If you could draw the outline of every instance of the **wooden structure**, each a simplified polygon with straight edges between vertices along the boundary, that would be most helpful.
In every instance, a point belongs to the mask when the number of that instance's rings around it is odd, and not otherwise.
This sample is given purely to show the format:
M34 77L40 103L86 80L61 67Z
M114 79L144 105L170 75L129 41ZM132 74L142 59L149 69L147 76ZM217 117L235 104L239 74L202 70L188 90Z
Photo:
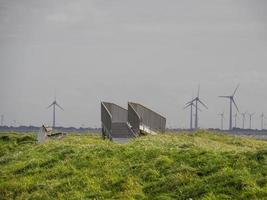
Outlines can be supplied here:
M43 125L42 126L40 129L37 137L38 143L41 143L48 139L59 139L63 138L66 134L67 133L59 132L55 131L53 128Z

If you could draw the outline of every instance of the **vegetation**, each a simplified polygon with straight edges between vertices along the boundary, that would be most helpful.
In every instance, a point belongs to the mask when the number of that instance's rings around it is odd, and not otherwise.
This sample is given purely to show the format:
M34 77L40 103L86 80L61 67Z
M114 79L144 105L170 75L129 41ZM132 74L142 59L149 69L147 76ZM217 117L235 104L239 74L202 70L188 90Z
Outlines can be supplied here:
M169 134L154 136L141 137L126 144L118 144L102 140L100 136L80 135L70 135L62 140L54 140L48 141L43 144L36 144L34 134L0 134L0 199L267 199L267 141L261 141L252 139L200 131L192 134L187 133L181 134Z

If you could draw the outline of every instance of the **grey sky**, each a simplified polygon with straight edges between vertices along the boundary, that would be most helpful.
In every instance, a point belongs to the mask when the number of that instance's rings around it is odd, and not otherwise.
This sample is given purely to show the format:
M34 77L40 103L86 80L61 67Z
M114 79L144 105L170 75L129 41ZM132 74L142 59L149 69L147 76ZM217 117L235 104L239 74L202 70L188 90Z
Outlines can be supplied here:
M241 111L257 112L253 125L259 127L259 114L263 111L267 113L266 98L267 76L267 0L160 0L93 0L0 0L0 90L1 94L0 113L5 115L5 120L8 125L13 118L20 124L32 125L51 124L52 112L46 108L52 101L56 92L59 104L66 110L57 112L57 125L78 126L84 124L88 126L100 125L100 100L111 101L126 107L128 101L138 101L167 116L167 126L178 127L188 127L189 112L183 110L184 103L191 99L192 93L196 91L199 83L201 87L201 96L208 105L210 110L200 113L200 127L219 127L219 117L216 115L224 109L228 121L228 102L216 96L231 94L238 83L240 83L240 89L237 94L236 99Z

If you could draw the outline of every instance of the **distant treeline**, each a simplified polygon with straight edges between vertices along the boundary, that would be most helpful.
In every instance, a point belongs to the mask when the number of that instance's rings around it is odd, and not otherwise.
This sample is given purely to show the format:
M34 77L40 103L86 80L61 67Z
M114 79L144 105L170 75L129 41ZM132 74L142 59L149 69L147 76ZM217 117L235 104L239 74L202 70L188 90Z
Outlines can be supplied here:
M41 127L33 126L21 126L17 127L7 126L0 126L0 132L8 132L12 131L19 132L38 132L40 128ZM85 132L92 132L96 133L101 131L101 129L99 128L90 128L92 127L85 128L65 127L57 127L55 128L57 131L68 132L80 132L78 133Z
M249 132L258 132L267 133L267 129L260 130L258 129L248 129L236 128L232 128L234 129L230 131L228 130L223 130L216 128L209 128L207 129L203 129L206 130L220 132L234 132L232 133L239 132L244 132L242 133ZM190 131L189 129L172 128L166 128L166 131L173 131L177 132L186 131ZM195 131L194 128L192 131Z

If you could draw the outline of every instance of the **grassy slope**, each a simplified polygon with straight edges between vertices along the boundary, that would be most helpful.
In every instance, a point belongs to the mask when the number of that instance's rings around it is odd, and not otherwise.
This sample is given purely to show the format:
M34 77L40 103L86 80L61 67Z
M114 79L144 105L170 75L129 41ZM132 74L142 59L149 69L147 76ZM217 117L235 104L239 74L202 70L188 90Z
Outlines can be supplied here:
M71 135L60 141L50 141L40 145L35 144L33 135L0 134L0 199L113 199L237 199L267 199L267 141L260 141L251 139L201 132L193 134L165 135L139 138L127 144L122 145L102 140L96 136L79 136Z

